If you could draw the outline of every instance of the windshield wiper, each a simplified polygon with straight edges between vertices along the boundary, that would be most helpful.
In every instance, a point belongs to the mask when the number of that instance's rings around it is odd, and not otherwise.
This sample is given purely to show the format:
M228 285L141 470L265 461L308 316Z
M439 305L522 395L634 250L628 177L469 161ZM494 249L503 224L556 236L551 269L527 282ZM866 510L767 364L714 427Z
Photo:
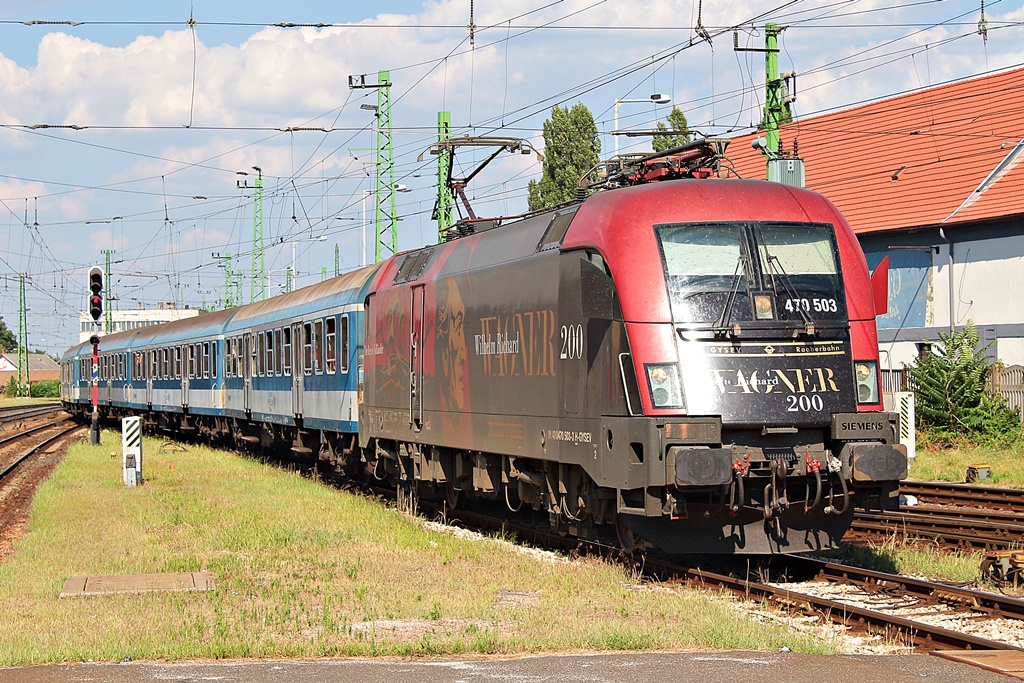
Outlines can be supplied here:
M788 274L777 256L773 256L769 252L760 226L757 227L758 238L768 264L769 274L774 274L776 268L787 294L790 296L791 300L797 302L796 309L802 319L807 334L814 334L816 325L807 312L799 304L799 297ZM774 289L774 277L772 283Z
M715 325L714 329L716 333L727 332L726 326L731 322L732 308L739 290L740 280L739 274L742 265L744 273L743 277L746 278L748 263L745 251L741 248L737 260L725 305Z

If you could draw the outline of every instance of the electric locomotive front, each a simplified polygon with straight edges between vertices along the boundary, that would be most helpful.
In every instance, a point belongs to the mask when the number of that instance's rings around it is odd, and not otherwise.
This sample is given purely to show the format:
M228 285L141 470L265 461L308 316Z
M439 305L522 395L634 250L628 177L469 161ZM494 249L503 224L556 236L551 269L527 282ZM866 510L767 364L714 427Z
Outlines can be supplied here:
M620 538L629 545L645 541L671 552L794 552L835 546L849 526L855 505L877 508L895 507L899 479L906 476L906 451L895 442L894 415L882 412L872 294L865 260L850 227L831 203L817 194L762 181L680 181L643 185L594 195L580 208L562 248L599 248L612 273L629 339L630 355L621 359L632 418L603 421L604 438L611 443L620 431L656 435L644 447L664 465L664 488L658 471L636 480L636 490L618 491ZM652 423L638 430L636 421Z

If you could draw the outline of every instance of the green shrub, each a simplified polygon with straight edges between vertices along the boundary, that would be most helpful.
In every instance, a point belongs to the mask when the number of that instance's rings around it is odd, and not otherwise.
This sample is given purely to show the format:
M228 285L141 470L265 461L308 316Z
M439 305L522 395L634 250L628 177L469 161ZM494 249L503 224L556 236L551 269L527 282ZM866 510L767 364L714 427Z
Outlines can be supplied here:
M13 376L11 376L7 385L4 390L4 396L8 398L13 398L18 396L18 383L17 379Z
M919 358L907 368L910 376L910 383L916 395L916 412L919 428L927 432L934 440L950 442L965 439L985 443L1015 439L1021 435L1020 415L1008 406L1003 398L986 392L986 380L991 369L991 361L984 355L991 344L979 349L980 340L972 320L963 329L950 335L939 333L939 340L932 345L930 353Z
M53 380L42 380L31 385L31 397L38 398L59 398L60 394L60 381L55 379Z

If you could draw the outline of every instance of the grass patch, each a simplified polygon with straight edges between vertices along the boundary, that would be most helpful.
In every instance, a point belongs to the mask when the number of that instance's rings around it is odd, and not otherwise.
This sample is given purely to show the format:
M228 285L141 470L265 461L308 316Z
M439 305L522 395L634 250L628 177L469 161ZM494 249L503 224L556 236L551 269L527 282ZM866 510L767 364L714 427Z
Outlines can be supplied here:
M832 652L833 646L775 624L756 624L725 598L701 592L635 585L623 569L594 560L550 564L513 551L498 541L472 541L426 530L419 521L365 498L345 493L239 456L197 446L162 454L159 440L144 440L144 486L129 489L120 485L119 435L107 431L99 448L80 441L35 497L27 536L16 545L16 554L0 566L0 665L86 660L409 655L671 648L730 648ZM212 592L106 596L57 600L59 589L68 576L205 570L215 573L218 588ZM496 598L499 590L540 591L536 606L498 606Z
M0 408L8 407L36 405L60 405L59 399L53 398L36 398L22 397L18 398L0 397Z
M911 471L911 477L918 479L953 482L964 482L968 466L979 464L989 464L992 469L992 475L989 479L978 481L978 485L993 485L1024 489L1024 444L1019 444L1006 448L998 448L979 446L966 443L944 448L929 443L922 438L922 433L918 432L918 444L917 453Z
M883 572L918 576L958 583L976 581L980 576L980 565L984 554L980 551L947 550L927 547L901 536L895 535L879 545L873 544L847 543L834 550L815 553L818 557L840 563Z

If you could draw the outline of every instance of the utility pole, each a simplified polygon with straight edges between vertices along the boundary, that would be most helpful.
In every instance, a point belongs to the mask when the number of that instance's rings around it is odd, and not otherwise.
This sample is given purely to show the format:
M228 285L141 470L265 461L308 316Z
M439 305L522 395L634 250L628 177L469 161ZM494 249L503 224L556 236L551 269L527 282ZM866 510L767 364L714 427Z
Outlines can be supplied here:
M378 262L387 256L397 252L397 213L395 195L394 164L390 109L390 81L388 70L380 70L377 75L377 83L367 83L367 75L349 76L349 89L377 89L378 105L361 105L362 108L374 111L377 120L376 131L376 200L375 223L376 232L375 261Z
M114 250L106 249L101 251L105 256L105 272L106 276L104 298L105 298L104 307L104 334L111 334L113 329L112 316L112 294L111 289L112 285L111 268L111 254L116 253Z
M260 167L255 166L251 167L258 172L254 185L254 222L252 268L251 289L250 303L267 298L267 287L265 267L265 256L263 240L263 226L262 205L263 201L262 174Z
M439 144L437 158L437 196L432 218L436 220L438 235L438 243L442 243L448 230L453 224L453 214L454 196L451 184L451 179L453 156L451 148ZM438 116L438 142L441 143L450 138L451 117L449 111L439 111Z
M27 310L25 285L26 273L19 273L19 313L18 344L18 397L30 396L30 381L28 357Z
M293 272L291 266L286 266L286 273L285 292L291 292L293 288Z
M769 160L776 157L782 152L779 131L783 115L782 94L783 86L782 81L779 77L778 58L778 36L781 32L777 24L767 22L765 30L766 41L765 50L766 78L766 90L764 116L765 124L765 137L767 141L767 156Z
M336 243L334 253L334 276L337 277L340 275L340 259L339 246Z
M755 141L755 148L760 149L766 158L766 177L770 180L775 179L772 170L773 162L781 158L783 153L780 131L788 110L788 105L797 98L789 93L789 80L793 78L793 86L795 90L795 71L780 75L778 61L778 37L784 30L774 23L766 23L765 28L765 48L741 48L738 44L738 34L734 32L734 52L764 52L766 73L765 88L765 101L763 120L765 134L763 141ZM802 187L803 179L802 162L799 162L799 183ZM794 153L792 160L799 161Z
M222 260L225 274L224 287L224 296L220 303L222 309L228 309L240 304L240 301L236 303L234 292L234 274L232 268L232 254L228 252L223 254L217 253L212 253L212 258Z

